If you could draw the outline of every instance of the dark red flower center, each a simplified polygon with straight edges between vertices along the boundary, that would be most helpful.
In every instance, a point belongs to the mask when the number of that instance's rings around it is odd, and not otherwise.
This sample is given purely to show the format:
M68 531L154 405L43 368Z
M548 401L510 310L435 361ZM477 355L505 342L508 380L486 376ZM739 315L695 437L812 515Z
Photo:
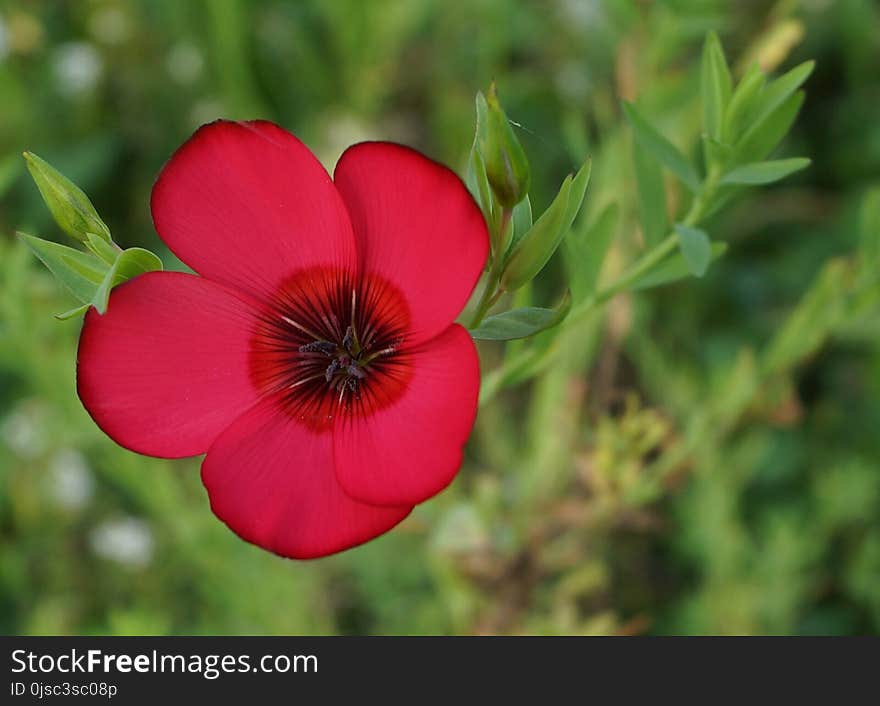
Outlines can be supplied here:
M252 341L251 356L251 376L259 389L278 398L284 409L316 429L328 429L335 419L367 415L392 403L402 394L410 375L404 343L409 324L409 310L401 294L393 285L378 277L355 277L347 271L328 268L309 268L285 280L261 315Z

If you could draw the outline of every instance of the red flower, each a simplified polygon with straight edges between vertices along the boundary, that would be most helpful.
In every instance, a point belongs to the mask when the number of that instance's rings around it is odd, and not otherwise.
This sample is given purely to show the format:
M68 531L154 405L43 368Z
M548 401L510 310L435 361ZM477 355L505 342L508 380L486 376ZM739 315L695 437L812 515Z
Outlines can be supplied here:
M285 556L303 558L325 555L365 542L397 525L416 505L444 489L456 475L475 415L479 384L478 358L468 333L453 321L466 302L485 263L489 239L482 215L458 178L446 168L403 146L380 142L356 144L342 155L332 179L296 137L269 122L219 122L201 128L166 164L153 189L151 205L155 227L171 250L201 276L168 272L143 275L114 289L106 315L87 312L78 352L78 393L95 422L121 446L161 458L206 454L201 473L214 512L242 538Z

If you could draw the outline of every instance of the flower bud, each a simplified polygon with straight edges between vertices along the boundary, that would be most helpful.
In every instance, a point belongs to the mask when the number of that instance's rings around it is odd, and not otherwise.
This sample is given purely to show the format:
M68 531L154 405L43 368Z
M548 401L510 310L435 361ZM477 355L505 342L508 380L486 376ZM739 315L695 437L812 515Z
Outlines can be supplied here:
M527 158L498 99L494 82L485 98L484 124L479 126L479 146L485 165L488 181L499 204L505 208L511 208L518 203L527 195L530 184L530 172Z
M89 232L108 242L112 242L109 229L98 215L93 205L83 191L45 161L33 153L25 152L23 154L30 172L46 204L58 225L69 235L82 242L87 242Z

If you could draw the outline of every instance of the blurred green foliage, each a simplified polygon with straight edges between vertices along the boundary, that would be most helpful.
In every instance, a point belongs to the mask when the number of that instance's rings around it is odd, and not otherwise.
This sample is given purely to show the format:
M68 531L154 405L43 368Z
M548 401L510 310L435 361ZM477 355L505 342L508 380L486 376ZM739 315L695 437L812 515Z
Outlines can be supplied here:
M511 0L332 2L6 0L0 7L0 605L2 633L549 633L874 633L880 631L880 116L880 10L872 0L782 0L776 3L711 0L563 0L531 4ZM487 394L460 478L390 535L341 555L305 564L281 560L239 540L212 516L198 477L198 460L168 461L141 457L119 448L93 425L74 394L77 319L59 323L50 314L70 308L72 302L12 233L17 230L62 239L26 173L22 150L35 150L85 190L123 247L144 246L161 253L168 267L180 267L154 234L147 211L151 183L165 159L201 123L219 117L273 119L300 135L329 167L349 143L368 138L405 141L463 172L473 137L473 95L496 80L532 166L532 203L540 214L564 177L593 155L591 190L576 229L585 236L559 252L535 282L515 293L512 304L556 301L566 257L589 257L590 242L611 248L602 275L617 274L657 233L641 233L638 213L656 206L658 183L635 185L631 136L619 104L633 99L676 145L697 155L702 114L699 61L705 32L716 29L738 80L753 60L776 73L815 58L801 115L780 156L807 155L813 166L780 184L748 192L707 224L713 240L730 246L704 277L617 298L566 332L547 352L553 363L527 384L501 388L526 376L533 359L486 381ZM516 341L481 347L486 371L525 349ZM680 186L667 178L664 196L674 212L683 199Z

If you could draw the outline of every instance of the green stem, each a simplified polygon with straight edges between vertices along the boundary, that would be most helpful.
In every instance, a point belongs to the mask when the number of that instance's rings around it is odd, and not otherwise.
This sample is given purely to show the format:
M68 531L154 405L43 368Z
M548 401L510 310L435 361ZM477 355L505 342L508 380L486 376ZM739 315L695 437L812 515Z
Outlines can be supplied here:
M563 324L566 328L576 324L619 293L625 291L641 277L659 264L676 249L678 242L678 234L673 230L663 240L637 260L633 265L614 282L600 291L590 296L570 311ZM696 226L713 199L721 170L716 166L709 171L701 189L681 223L687 226ZM488 377L491 383L486 389L481 390L480 405L484 404L494 397L503 385L506 372L516 369L534 355L530 348L524 348L515 356L505 361L501 368L492 372ZM545 360L549 359L548 351L542 356ZM495 302L491 302L486 305L487 310ZM477 322L483 319L481 315ZM472 323L471 328L477 325ZM484 300L488 299L484 294Z
M498 244L497 248L493 255L493 260L489 272L489 276L474 315L468 327L474 330L482 321L488 312L503 294L504 290L498 287L503 269L504 251L506 247L506 235L512 218L512 209L505 207L502 211L500 221L497 226L497 231L493 233L492 242Z
M640 258L612 284L588 298L569 313L566 321L574 323L596 307L606 302L617 294L627 290L644 275L659 264L677 248L678 236L674 229L658 244ZM687 226L696 226L713 197L719 176L718 170L712 169L709 173L698 196L694 200L688 212L681 223Z

